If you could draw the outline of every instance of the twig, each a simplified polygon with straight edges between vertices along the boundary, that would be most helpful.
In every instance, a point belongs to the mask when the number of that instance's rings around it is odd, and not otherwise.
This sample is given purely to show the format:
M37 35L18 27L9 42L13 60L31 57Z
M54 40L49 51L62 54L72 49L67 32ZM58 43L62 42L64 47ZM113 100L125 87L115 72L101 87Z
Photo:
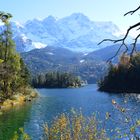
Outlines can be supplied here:
M123 15L125 16L129 14L133 15L134 13L140 9L140 6L138 7L134 10L128 12Z
M133 47L131 51L130 55L132 58L132 56L134 52L135 50L136 52L136 47L138 39L140 36L140 34L136 36L138 37L135 38L134 44L133 42Z

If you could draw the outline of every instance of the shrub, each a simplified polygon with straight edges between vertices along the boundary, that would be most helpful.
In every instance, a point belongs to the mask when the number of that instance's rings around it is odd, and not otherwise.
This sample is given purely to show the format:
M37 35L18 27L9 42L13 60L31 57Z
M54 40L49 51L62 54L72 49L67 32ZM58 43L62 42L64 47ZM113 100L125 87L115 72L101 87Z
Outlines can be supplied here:
M57 117L55 119L49 127L47 123L44 125L45 135L47 140L83 140L106 140L108 139L106 135L105 129L100 127L98 121L94 115L91 117L84 117L82 113L80 112L81 113L76 112L73 110L71 115L70 116L64 113Z

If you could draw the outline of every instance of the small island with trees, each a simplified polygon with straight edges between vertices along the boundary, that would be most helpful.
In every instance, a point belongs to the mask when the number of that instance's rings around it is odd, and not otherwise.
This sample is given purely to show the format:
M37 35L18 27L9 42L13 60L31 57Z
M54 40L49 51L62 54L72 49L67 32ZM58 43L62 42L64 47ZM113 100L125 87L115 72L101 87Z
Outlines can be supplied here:
M32 79L32 86L36 88L73 88L82 87L80 86L84 85L84 80L83 82L79 76L74 76L74 75L67 72L49 72L45 74L40 74L36 76Z

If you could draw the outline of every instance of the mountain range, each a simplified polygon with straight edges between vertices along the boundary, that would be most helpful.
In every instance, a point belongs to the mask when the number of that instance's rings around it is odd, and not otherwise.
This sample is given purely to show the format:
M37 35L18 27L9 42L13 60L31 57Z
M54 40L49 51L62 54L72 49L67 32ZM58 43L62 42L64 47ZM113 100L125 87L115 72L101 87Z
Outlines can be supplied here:
M57 19L52 16L48 16L48 17L42 20L35 19L27 21L26 23L22 24L18 22L12 22L13 38L14 39L16 43L17 49L19 52L25 52L38 48L43 48L47 46L56 46L79 52L90 52L104 47L109 44L106 43L100 46L97 46L98 43L105 38L117 38L120 34L121 33L119 29L116 25L111 22L98 22L92 21L86 16L80 13L75 13L71 15L61 19Z

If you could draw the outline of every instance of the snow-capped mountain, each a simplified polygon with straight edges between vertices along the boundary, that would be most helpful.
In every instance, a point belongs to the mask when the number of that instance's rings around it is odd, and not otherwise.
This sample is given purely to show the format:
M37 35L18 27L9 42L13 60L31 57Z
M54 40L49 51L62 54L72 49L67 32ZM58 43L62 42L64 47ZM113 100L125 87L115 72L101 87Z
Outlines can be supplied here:
M28 51L37 48L43 48L47 46L57 46L70 49L71 50L83 52L89 52L100 48L106 46L97 46L97 43L104 39L105 38L117 38L116 33L120 32L119 28L111 22L96 22L92 21L87 17L84 15L80 13L75 13L67 17L60 19L55 19L54 17L50 16L42 20L34 19L35 20L30 20L23 24L21 24L17 22L12 22L13 37L15 41L17 46L17 50L20 52Z

